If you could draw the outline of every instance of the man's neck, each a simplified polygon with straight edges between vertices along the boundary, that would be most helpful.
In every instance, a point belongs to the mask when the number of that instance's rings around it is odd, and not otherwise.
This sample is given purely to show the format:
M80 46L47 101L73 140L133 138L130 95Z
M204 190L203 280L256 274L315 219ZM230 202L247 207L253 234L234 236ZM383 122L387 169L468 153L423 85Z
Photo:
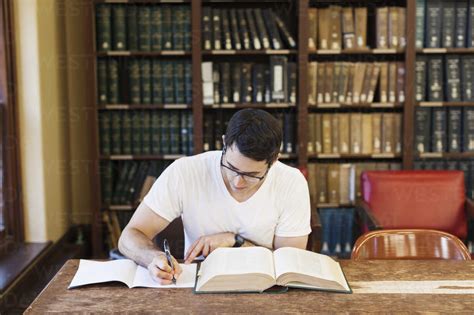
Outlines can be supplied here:
M223 178L226 188L231 195L236 201L240 202L244 202L251 198L258 190L262 185L265 180L265 179L259 182L259 184L246 191L241 193L233 191L231 188L230 184L226 178L226 177L221 169L221 175Z

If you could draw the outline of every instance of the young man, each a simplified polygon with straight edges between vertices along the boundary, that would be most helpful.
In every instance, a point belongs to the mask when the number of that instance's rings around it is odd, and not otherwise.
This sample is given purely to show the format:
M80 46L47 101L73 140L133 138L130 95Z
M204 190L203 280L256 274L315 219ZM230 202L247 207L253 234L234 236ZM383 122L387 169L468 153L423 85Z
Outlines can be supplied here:
M307 182L301 173L296 169L277 161L282 140L282 132L278 122L273 116L263 110L253 109L244 109L234 114L223 137L224 147L223 151L213 151L179 159L173 163L162 173L137 209L121 236L119 242L119 250L125 255L148 269L155 280L163 284L170 284L174 274L177 278L182 270L174 259L174 271L168 264L165 254L153 244L153 238L177 217L181 216L185 233L185 258L187 264L200 255L205 257L217 247L263 246L272 249L288 246L305 249L310 228L310 203Z

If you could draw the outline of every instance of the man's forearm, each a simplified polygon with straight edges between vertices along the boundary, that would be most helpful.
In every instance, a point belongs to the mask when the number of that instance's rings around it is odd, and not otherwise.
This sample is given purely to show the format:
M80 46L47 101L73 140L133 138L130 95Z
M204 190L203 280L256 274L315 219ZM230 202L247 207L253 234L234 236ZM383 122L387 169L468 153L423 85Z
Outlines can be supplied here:
M155 256L162 251L144 234L138 230L133 228L128 228L123 231L119 241L118 245L120 252L137 263L145 267L147 267L152 261Z

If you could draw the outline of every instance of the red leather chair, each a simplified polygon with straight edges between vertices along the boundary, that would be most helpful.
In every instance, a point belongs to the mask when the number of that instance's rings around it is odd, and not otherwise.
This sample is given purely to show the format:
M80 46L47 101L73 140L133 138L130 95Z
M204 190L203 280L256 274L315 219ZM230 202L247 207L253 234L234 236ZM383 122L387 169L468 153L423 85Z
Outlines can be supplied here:
M474 217L474 203L465 196L464 173L460 171L368 171L361 174L361 182L362 198L357 207L363 223L363 231L383 229L430 229L443 231L454 235L462 240L466 240L467 234L467 223L469 219Z

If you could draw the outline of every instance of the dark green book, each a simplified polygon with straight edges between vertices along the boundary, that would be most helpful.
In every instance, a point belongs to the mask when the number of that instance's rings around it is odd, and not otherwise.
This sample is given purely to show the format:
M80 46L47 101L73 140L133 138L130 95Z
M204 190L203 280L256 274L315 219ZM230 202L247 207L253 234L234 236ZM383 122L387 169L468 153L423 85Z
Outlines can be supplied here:
M96 7L96 43L98 51L107 51L112 49L112 45L111 30L112 29L111 22L111 4L98 4Z
M415 110L415 149L417 153L425 153L431 151L430 138L431 140L431 108L420 107Z
M162 23L162 29L163 33L162 38L162 49L165 50L169 50L173 49L173 44L172 31L173 33L172 24L172 18L171 7L167 5L166 5L162 7L163 20Z
M128 155L132 154L132 116L130 111L126 111L122 113L122 145L122 153Z
M173 73L174 93L174 99L177 104L184 104L185 102L185 96L184 67L184 63L180 61L177 61L173 63L174 69Z
M426 100L426 96L427 68L427 62L425 56L418 56L416 57L415 68L415 99L417 102L421 102Z
M111 142L111 154L117 155L122 154L122 134L121 136L122 128L122 113L119 111L112 111L110 112L111 116L111 138L110 136Z
M152 5L151 8L151 47L153 51L157 51L162 50L163 45L162 44L162 36L163 32L162 27L162 21L163 19L162 14L162 10L160 5Z
M106 59L98 58L97 63L97 85L98 103L101 104L107 104L108 99L107 94L108 94L107 90L108 86L107 73L107 61Z
M466 47L467 31L468 23L467 18L468 20L468 0L456 0L456 28L455 47L462 48Z
M440 102L444 100L443 82L443 59L440 55L435 57L430 57L428 63L428 100L432 102Z
M180 114L180 123L179 121L180 127L180 141L179 139L180 146L179 153L187 155L188 153L189 142L189 138L187 124L187 115L189 115L190 114L186 111L181 111Z
M138 167L139 166L137 161L131 161L130 163L131 165L126 175L126 179L121 188L121 190L119 200L119 204L123 205L132 203L131 202L131 193L133 193L133 184L135 176L137 175Z
M442 13L442 4L441 0L430 0L426 2L426 47L431 48L439 48L441 45L441 35L442 19L441 21Z
M138 6L138 26L139 34L138 32L139 40L139 50L144 51L150 51L151 49L151 10L150 5Z
M461 75L460 60L458 55L446 55L445 58L446 87L446 96L448 102L461 102Z
M152 100L153 104L163 104L163 84L162 80L163 72L162 63L161 61L157 59L153 59L152 62L152 74L151 72L152 80Z
M134 155L138 155L142 154L142 125L141 112L136 110L131 112L132 114L132 152Z
M117 60L115 59L108 59L108 63L107 67L108 73L107 79L108 83L108 92L107 99L110 104L118 104L120 100L119 99L119 65Z
M190 6L184 6L183 9L183 27L184 45L184 49L187 51L191 51L192 41L191 17L191 10Z
M151 114L149 110L145 110L141 112L142 124L141 123L142 129L142 154L146 155L150 155L151 153L151 136L152 138L151 131Z
M191 111L189 111L188 110L186 118L187 116L188 142L188 150L186 154L188 155L192 155L194 152L194 140L193 136L194 130L193 125L194 127L193 116L193 115Z
M454 43L456 39L456 0L446 0L443 2L442 19L443 26L442 29L442 47L449 48L454 47Z
M139 61L140 65L140 76L141 96L141 100L142 104L151 104L151 100L152 96L151 91L151 60L147 58L148 59L142 59Z
M101 161L100 165L101 183L101 194L102 206L110 205L112 201L113 185L113 181L112 162L110 161Z
M463 101L470 102L474 102L474 56L466 55L461 57L461 79L462 93L463 93L462 97Z
M161 112L156 110L153 110L151 114L151 152L153 155L157 155L161 153L160 146L161 136L160 131L161 133L161 127L160 127L162 123L161 120Z
M170 149L170 153L173 154L179 154L180 152L180 132L181 134L180 125L180 120L179 111L177 110L171 110L169 113L169 119Z
M112 23L113 45L113 50L127 50L127 30L126 25L127 27L126 16L126 8L124 5L116 4L112 6Z
M137 51L139 46L138 45L138 40L139 32L138 27L137 12L138 10L136 5L130 4L128 5L127 6L127 30L128 36L127 38L128 50L133 51Z
M463 117L463 131L464 135L463 140L463 146L464 152L474 152L474 109L469 108L465 108L464 110Z
M164 103L167 104L173 104L175 103L174 92L173 71L173 62L171 61L164 61L162 65L163 67L163 77L162 75L163 83L163 95Z
M454 108L452 107L448 109L448 152L461 152L462 123L462 108Z
M176 50L184 50L184 12L181 6L177 6L173 8L171 12L172 16L172 35L173 49Z
M203 150L204 152L208 151L213 150L214 146L213 139L213 121L212 114L208 113L205 113L203 117Z
M184 66L185 66L184 71L185 94L185 103L189 105L192 104L192 65L189 61L185 61Z
M110 113L106 111L102 111L100 112L99 113L99 119L100 141L100 151L102 155L110 155L111 151L111 124Z
M128 81L129 93L129 99L131 104L140 104L141 102L140 71L140 67L139 60L135 59L130 59L128 65L129 83Z
M232 77L232 98L231 102L236 103L240 103L242 102L241 95L241 84L242 80L241 75L241 69L242 67L240 63L234 63L231 65Z
M133 164L129 161L125 161L120 167L118 176L114 182L114 186L112 198L112 204L116 205L120 204L121 195L122 195L125 184L126 186L126 181L129 170L132 165Z
M161 111L161 122L160 129L161 143L160 148L161 154L170 154L170 112L165 110L166 111Z
M416 28L415 32L416 38L415 44L416 48L422 48L424 47L425 39L425 16L426 0L416 0Z
M447 125L446 110L445 108L433 108L432 111L432 151L440 153L447 151L447 144L446 146L447 138L447 134L446 130Z

